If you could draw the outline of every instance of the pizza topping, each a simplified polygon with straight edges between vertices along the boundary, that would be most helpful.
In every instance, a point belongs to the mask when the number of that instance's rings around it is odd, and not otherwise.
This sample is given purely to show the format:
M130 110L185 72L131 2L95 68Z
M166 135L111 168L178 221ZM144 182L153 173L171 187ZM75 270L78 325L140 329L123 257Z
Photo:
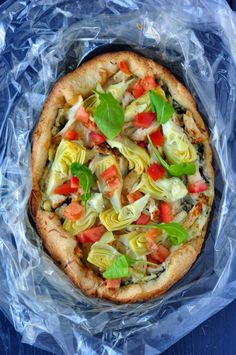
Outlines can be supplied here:
M118 279L107 279L106 282L106 288L113 289L115 289L120 288L121 280L121 278L116 278Z
M140 191L134 191L133 193L129 193L127 196L128 201L130 204L141 198L143 195Z
M76 176L72 176L71 179L70 184L71 182L71 187L73 188L77 188L78 190L79 186L79 180Z
M168 171L170 175L175 176L181 176L185 174L187 175L191 175L195 174L196 170L195 164L193 163L182 163L169 165L161 156L157 149L154 146L150 138L150 136L148 136L148 139L151 147L155 155L163 167Z
M80 197L83 203L86 204L87 202L91 196L90 191L93 181L93 177L91 171L86 166L79 163L72 163L70 168L72 175L77 177L79 179L79 183L80 187L83 191L83 193Z
M107 270L112 264L116 257L119 257L120 253L113 247L109 244L98 241L93 244L88 255L87 261L96 266L100 269L103 270ZM116 278L115 276L114 279L120 277L118 274Z
M135 98L138 98L143 95L145 91L151 90L156 88L157 86L157 84L154 77L150 76L146 76L146 77L137 80L134 85L130 89L132 93Z
M160 264L166 260L166 259L170 254L170 250L166 247L161 244L157 244L159 245L154 245L156 246L155 250L150 253L150 255L151 259L150 258L149 261L156 262Z
M148 175L155 181L162 177L165 173L166 172L165 167L164 169L161 165L154 163L150 165L147 170Z
M89 138L93 144L94 145L99 145L105 142L106 141L106 137L103 134L95 132L94 133L93 131L89 133Z
M87 112L83 106L82 106L77 110L76 115L76 119L81 122L84 123L88 123L90 118L90 116L88 112Z
M184 183L180 179L176 177L166 178L162 178L155 181L147 174L143 172L140 183L135 187L135 190L139 190L144 193L148 193L152 198L160 200L166 200L174 202L185 197L188 192Z
M83 214L84 210L82 206L79 204L75 202L72 202L64 209L63 216L67 218L72 221L75 221L81 218Z
M99 225L101 226L94 227L90 229L86 230L82 232L77 235L77 240L82 243L90 242L94 243L100 240L104 233L105 233L105 229L103 225Z
M122 107L116 99L110 93L106 93L96 92L99 99L99 103L94 112L94 118L97 125L103 134L109 139L113 139L120 133L122 126L124 122L124 116Z
M135 224L140 225L144 225L149 223L150 221L150 217L145 213L141 213L140 217L136 220Z
M78 132L74 131L71 130L70 132L70 130L66 132L64 136L64 138L68 139L69 140L76 140L80 137L79 136Z
M198 193L206 191L208 188L208 186L206 182L202 179L194 183L188 185L188 191L191 193Z
M136 127L147 128L151 125L155 118L155 113L151 112L142 112L144 113L139 113L135 116L134 123L134 124Z
M59 186L54 189L54 194L65 195L67 195L78 191L78 187L72 187L71 185L71 181L68 181Z
M162 124L166 123L171 118L175 111L174 110L172 106L168 104L166 100L160 95L158 94L154 91L150 91L149 95L150 99L151 107L152 111L156 113L158 122Z
M113 164L102 172L101 176L104 181L108 187L109 191L113 191L117 189L120 185L120 177L117 170L115 165Z
M174 164L185 163L189 163L194 161L197 159L197 155L196 151L194 147L188 139L182 128L172 121L168 121L163 127L163 132L165 139L164 147L164 151L170 163Z
M154 147L158 146L162 146L164 143L164 137L160 131L161 130L156 130L156 131L150 134L150 138L152 143Z
M172 222L174 218L172 212L172 207L170 203L166 202L162 202L159 204L160 214L160 215L162 222L167 223Z
M128 67L126 62L124 61L120 61L119 64L119 69L124 73L128 75L132 74L131 73Z
M101 223L105 226L107 230L112 231L120 230L125 228L138 219L141 214L147 203L149 198L149 194L147 194L143 196L143 197L129 205L122 207L121 211L118 214L113 208L103 211L99 216Z
M188 236L188 232L187 231L182 225L178 223L173 222L171 223L164 223L158 224L144 225L143 228L146 228L159 229L167 233L168 237L168 240L174 245L178 245L182 243L186 240Z
M82 164L84 163L86 153L86 149L80 145L74 142L62 139L57 149L55 157L50 171L49 178L47 185L47 189L46 192L50 199L54 193L54 189L58 187L63 183L68 180L70 172L70 167L71 163L76 161ZM60 192L55 192L58 193Z
M145 169L149 163L150 162L150 158L146 151L142 148L137 145L129 139L125 137L123 137L113 141L109 140L107 141L111 148L117 148L124 157L128 160L129 164L129 169L134 169L140 176Z

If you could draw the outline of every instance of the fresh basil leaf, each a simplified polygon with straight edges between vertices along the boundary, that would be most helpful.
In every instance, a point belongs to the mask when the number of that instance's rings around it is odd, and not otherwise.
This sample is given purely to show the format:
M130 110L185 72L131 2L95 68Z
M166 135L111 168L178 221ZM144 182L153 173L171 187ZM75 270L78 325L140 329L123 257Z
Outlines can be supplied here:
M129 266L130 260L128 263L127 258L125 255L121 255L115 259L109 268L103 273L103 277L107 279L115 279L119 278L128 277L129 275Z
M196 167L194 163L182 163L178 164L174 164L169 166L168 171L172 176L192 175L194 175L196 171Z
M149 95L151 106L152 111L157 113L157 121L161 124L163 124L167 122L171 117L175 111L173 107L168 103L166 102L164 98L160 96L156 93L154 91L150 91L149 94Z
M173 223L152 224L148 225L142 225L142 228L155 228L163 230L167 233L169 241L174 245L178 245L182 243L187 239L188 233L187 231L181 224L173 222Z
M115 138L121 130L122 126L124 122L124 115L123 110L119 102L109 93L102 93L95 91L99 99L99 103L94 112L94 119L97 125L101 131L107 138L111 140Z
M72 163L70 168L71 172L72 175L78 177L79 181L79 186L83 189L83 193L81 196L82 203L86 205L87 202L91 196L90 191L93 181L93 177L92 173L89 168L88 169L85 165L75 162L73 163Z
M151 140L149 135L148 134L148 139L151 147L154 153L162 166L168 171L170 175L175 176L190 175L194 175L196 171L196 167L194 163L186 163L174 164L170 165L163 159L158 151L154 146Z

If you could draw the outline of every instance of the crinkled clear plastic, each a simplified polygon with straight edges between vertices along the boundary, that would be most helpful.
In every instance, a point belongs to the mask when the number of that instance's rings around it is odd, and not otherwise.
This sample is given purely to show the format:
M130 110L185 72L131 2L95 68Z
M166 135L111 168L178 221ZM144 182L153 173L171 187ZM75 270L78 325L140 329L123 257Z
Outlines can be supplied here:
M53 1L35 0L18 1L8 0L0 9L0 83L1 149L0 153L1 179L0 201L1 219L0 264L0 307L22 335L22 341L58 354L120 354L159 354L199 324L232 301L236 296L236 196L235 175L236 145L235 141L236 101L236 19L225 1L215 0L184 0L180 1L146 0ZM209 129L214 158L216 180L215 189L215 200L205 243L202 252L188 274L162 297L143 303L128 305L117 305L94 298L88 298L72 285L70 281L46 253L29 217L27 204L31 188L31 137L44 101L57 79L77 67L82 61L102 52L123 49L132 49L154 59L170 68L185 84L193 94Z

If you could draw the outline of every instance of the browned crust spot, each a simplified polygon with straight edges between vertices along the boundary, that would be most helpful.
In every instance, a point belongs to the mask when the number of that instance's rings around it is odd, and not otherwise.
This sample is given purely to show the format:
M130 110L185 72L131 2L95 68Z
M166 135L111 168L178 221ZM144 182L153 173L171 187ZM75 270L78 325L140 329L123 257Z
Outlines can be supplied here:
M166 83L171 94L176 101L192 113L195 123L208 139L203 142L204 148L204 174L214 183L214 172L212 166L212 155L207 132L203 121L197 109L196 104L192 96L184 86L173 76L169 70L151 60L140 56L132 52L125 52L107 53L99 56L85 63L73 72L60 79L55 85L45 103L33 137L32 158L32 182L33 186L30 201L31 213L34 219L39 233L46 248L54 260L60 263L61 267L73 282L77 286L87 295L96 296L120 303L128 303L146 300L162 294L187 273L199 254L204 240L208 221L204 227L202 233L196 238L184 244L173 253L165 271L156 279L146 283L134 284L122 287L117 290L107 289L102 278L97 275L93 270L85 266L80 259L80 252L77 242L63 229L58 217L53 213L42 211L40 207L41 201L41 194L39 186L39 182L44 170L51 141L51 130L55 120L58 109L66 103L73 105L78 95L87 96L99 81L102 85L107 79L106 72L110 76L118 70L118 63L122 60L126 61L130 69L136 76L141 77L152 75ZM210 202L210 208L212 203L213 197Z

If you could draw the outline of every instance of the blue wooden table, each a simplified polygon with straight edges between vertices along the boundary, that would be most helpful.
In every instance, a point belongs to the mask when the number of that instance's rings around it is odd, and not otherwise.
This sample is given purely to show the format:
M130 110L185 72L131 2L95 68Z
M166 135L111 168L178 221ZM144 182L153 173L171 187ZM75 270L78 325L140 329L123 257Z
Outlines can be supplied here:
M235 335L236 323L236 301L234 301L224 309L202 324L175 344L165 352L162 354L167 355L199 355L197 354L206 355L236 355L236 339ZM21 336L15 330L13 326L0 310L0 355L49 355L50 353L25 344L21 343ZM236 0L227 1L235 12L236 10ZM4 0L0 0L0 4L4 2Z

